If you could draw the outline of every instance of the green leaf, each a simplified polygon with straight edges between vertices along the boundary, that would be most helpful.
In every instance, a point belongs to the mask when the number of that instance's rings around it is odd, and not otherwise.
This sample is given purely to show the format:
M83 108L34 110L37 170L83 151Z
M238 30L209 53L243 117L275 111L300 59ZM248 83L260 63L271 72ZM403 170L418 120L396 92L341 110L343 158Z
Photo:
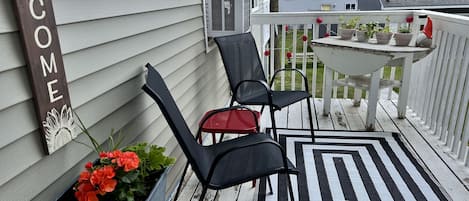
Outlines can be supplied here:
M139 172L137 171L133 171L129 172L124 176L120 179L125 183L129 183L129 184L136 180L138 178L139 174Z

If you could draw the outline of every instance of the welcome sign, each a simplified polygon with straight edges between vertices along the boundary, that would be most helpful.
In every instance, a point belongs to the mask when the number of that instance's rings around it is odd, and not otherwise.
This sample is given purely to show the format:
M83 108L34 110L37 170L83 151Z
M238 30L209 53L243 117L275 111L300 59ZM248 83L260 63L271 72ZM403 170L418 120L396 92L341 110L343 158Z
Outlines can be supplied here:
M25 58L29 74L31 88L36 109L36 113L45 149L48 155L52 153L76 137L73 115L70 104L69 92L68 91L63 62L51 0L14 0L14 3L18 25L22 39Z

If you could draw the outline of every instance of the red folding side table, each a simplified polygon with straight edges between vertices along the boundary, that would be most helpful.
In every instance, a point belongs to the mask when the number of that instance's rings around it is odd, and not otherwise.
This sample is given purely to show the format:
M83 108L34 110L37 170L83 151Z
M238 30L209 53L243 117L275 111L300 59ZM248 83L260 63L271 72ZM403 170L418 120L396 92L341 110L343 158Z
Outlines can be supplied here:
M212 139L213 143L216 143L215 133L221 133L222 135L220 138L221 141L224 133L241 134L259 133L260 112L251 110L244 107L237 106L237 107L219 109L206 112L199 123L199 127L200 129L197 135L200 144L202 143L201 132L212 133Z

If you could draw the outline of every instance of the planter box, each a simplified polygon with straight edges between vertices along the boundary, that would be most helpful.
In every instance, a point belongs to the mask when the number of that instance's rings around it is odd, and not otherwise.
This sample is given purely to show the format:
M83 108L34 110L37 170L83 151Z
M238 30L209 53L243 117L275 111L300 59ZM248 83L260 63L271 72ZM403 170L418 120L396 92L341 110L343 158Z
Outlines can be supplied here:
M168 167L167 167L158 180L150 193L146 201L167 201L167 198L165 193L166 189L167 180L167 176L172 167L172 166ZM76 201L74 194L73 187L71 187L62 195L56 200L58 201Z
M148 201L167 201L167 198L165 193L166 189L167 180L168 174L172 166L169 167L168 166L158 180L147 199L145 200Z

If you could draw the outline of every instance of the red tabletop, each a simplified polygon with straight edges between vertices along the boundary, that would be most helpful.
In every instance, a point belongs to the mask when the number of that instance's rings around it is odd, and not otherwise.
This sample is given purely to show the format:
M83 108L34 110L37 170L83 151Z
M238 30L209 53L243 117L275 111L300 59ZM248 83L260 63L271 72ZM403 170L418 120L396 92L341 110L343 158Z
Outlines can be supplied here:
M254 133L258 132L256 128L256 123L254 120L253 112L259 125L260 120L260 112L256 111L242 110L228 110L226 111L220 112L212 116L207 120L205 122L201 127L201 132L222 133ZM211 113L211 111L207 111L202 119L206 119L204 118Z

